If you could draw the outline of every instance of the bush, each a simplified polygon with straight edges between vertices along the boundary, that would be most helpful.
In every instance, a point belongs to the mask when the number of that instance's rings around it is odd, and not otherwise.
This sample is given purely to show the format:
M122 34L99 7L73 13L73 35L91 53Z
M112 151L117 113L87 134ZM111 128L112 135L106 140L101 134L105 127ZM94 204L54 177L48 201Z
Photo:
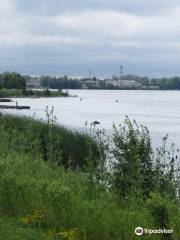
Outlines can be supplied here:
M139 194L147 197L152 190L154 186L153 162L151 142L149 135L149 132L147 128L143 126L139 127L135 121L133 123L126 117L124 124L117 127L114 124L113 145L112 152L114 160L115 160L112 165L113 174L113 178L112 182L113 186L118 194L120 198L124 199L130 195L138 197Z
M164 197L161 196L160 193L154 192L155 193L151 193L150 197L147 201L145 205L146 207L149 211L153 219L154 223L154 228L157 229L166 229L173 230L173 235L171 234L164 234L164 238L162 239L177 239L176 236L178 236L180 233L178 225L180 224L180 211L179 206L178 207L176 200L172 201L168 196Z

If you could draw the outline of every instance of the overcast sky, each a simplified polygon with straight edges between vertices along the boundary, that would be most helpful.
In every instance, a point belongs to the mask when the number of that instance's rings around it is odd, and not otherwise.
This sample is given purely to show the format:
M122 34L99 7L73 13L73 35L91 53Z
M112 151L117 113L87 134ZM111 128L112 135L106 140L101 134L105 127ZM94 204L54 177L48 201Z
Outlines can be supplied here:
M90 67L92 70L92 74L98 76L109 76L113 74L119 74L119 66L123 63L126 74L134 73L140 75L159 76L176 75L180 75L180 0L68 0L0 0L0 72L8 70L31 74L40 74L84 76L88 75Z

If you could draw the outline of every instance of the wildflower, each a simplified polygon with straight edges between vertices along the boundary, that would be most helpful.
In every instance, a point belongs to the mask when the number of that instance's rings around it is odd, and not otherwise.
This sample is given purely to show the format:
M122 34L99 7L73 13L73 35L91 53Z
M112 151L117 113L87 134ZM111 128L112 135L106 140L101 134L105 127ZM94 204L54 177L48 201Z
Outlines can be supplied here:
M22 223L26 225L30 225L39 223L43 217L44 215L38 210L34 211L33 213L26 216L22 218Z
M53 239L54 235L55 235L54 230L49 230L47 236L48 234L48 240L49 240Z
M78 232L77 228L72 228L68 229L60 228L60 230L57 234L63 238L63 240L78 240Z

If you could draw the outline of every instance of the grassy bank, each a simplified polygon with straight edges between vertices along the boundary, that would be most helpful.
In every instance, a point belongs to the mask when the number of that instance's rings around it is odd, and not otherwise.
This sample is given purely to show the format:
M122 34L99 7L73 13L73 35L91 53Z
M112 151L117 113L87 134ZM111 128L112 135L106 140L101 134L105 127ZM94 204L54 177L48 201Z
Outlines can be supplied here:
M62 165L66 168L70 167L73 169L79 168L84 169L89 165L97 166L100 158L99 151L97 144L87 135L76 132L71 131L63 127L55 126L53 118L49 115L53 114L47 112L47 122L43 123L29 118L22 118L10 116L0 116L0 128L1 136L0 143L3 148L3 152L12 153L25 153L32 156L33 159L41 157L44 160L53 163L57 165Z
M0 89L0 98L13 97L67 97L69 96L68 92L64 92L60 90L61 91L51 91L47 89L48 90L35 90L17 89Z
M139 136L135 128L132 132L132 124L127 131L127 125L120 129L116 129L113 137L114 143L114 148L105 148L110 142L97 138L98 144L86 135L81 135L56 126L49 120L46 124L27 119L5 116L0 116L0 239L15 240L97 240L134 240L139 239L134 232L135 227L139 226L151 229L165 228L174 230L174 235L151 234L144 235L142 239L164 239L177 240L180 235L180 219L179 200L177 196L173 194L174 184L167 175L159 165L155 165L151 169L150 162L151 151L145 129ZM109 164L115 168L109 173L101 163L105 151L117 158L116 165ZM140 173L138 163L146 158L149 170L146 172L147 163L143 163L144 172ZM129 160L133 156L132 167L126 168L128 163L124 159ZM98 170L101 165L104 169L101 175ZM143 176L146 176L146 186L143 185L144 181ZM122 178L123 168L127 174ZM149 179L154 183L149 187ZM155 167L159 166L159 174ZM163 189L165 181L167 189ZM157 159L161 160L161 153ZM161 182L159 185L159 177L161 177ZM123 188L126 183L127 190Z
M79 239L108 239L136 239L134 235L134 229L137 224L144 226L154 227L153 218L145 206L139 210L137 206L131 206L131 208L125 208L120 204L110 195L106 191L100 184L94 185L87 176L78 171L76 173L69 170L65 171L61 168L57 169L39 159L34 160L26 155L22 155L16 154L16 156L7 156L1 160L0 203L1 216L0 225L0 236L4 239L12 240L27 239L66 239L70 240Z

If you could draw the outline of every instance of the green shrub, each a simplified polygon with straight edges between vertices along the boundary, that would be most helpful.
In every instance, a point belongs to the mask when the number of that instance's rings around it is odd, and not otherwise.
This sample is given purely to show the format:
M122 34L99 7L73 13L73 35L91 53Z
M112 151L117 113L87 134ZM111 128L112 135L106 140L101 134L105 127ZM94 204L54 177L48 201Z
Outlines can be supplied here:
M151 193L150 197L147 201L146 205L152 216L157 227L169 229L171 225L171 221L174 215L179 212L179 211L176 204L171 200L167 197L163 197L158 193L154 192L156 193Z
M154 186L153 160L152 153L151 141L149 135L148 129L146 127L142 126L139 127L136 122L132 123L127 116L123 125L119 125L119 128L114 125L113 143L114 145L112 151L113 156L115 160L112 165L113 173L113 186L119 195L120 198L124 199L131 195L135 197L139 195L148 196L152 190Z
M180 221L176 219L180 218L180 209L175 200L173 201L167 196L161 197L160 193L154 192L155 193L151 193L150 197L147 201L145 205L148 210L150 213L153 219L154 225L154 229L166 229L173 230L173 234L164 234L161 239L177 239L177 237L180 233L178 225L179 225Z

